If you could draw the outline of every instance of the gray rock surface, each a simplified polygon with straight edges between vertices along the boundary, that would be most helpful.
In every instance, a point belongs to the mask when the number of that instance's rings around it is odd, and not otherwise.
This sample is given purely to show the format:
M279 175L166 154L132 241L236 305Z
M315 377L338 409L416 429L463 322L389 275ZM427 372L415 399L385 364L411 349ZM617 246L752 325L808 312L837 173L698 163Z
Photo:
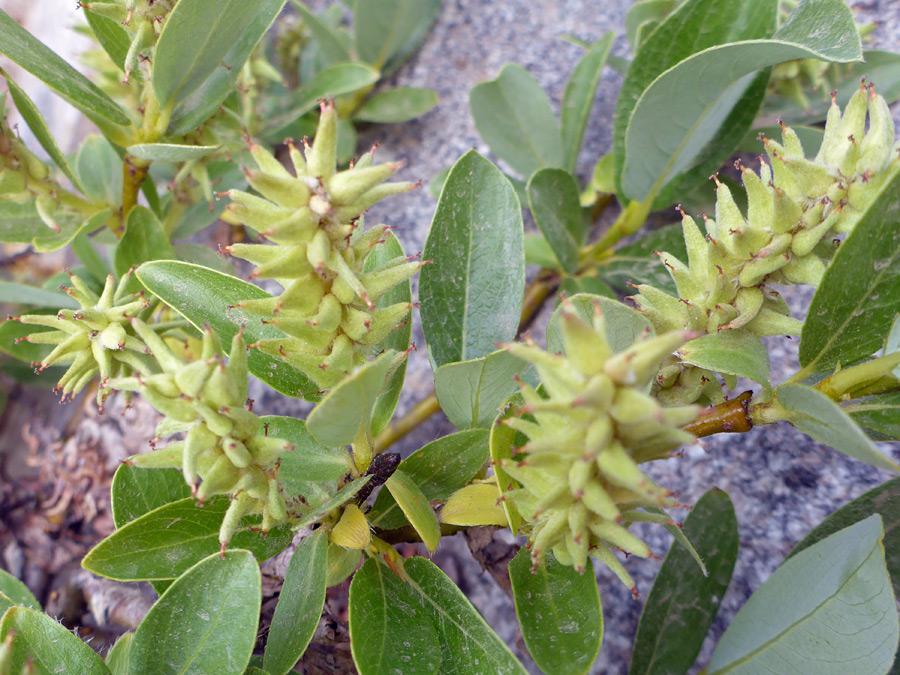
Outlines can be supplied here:
M436 25L421 50L393 77L392 84L436 88L442 100L438 107L420 120L390 127L373 127L362 131L361 147L378 140L381 160L402 159L409 165L400 176L426 183L470 148L488 154L475 129L468 108L468 90L480 81L494 77L504 63L515 60L535 75L557 108L567 79L581 52L558 37L567 32L592 42L610 29L617 34L614 53L627 56L623 22L629 0L445 0ZM655 464L649 471L660 484L678 491L683 502L692 503L713 485L726 490L735 503L743 544L734 577L699 663L704 666L715 642L748 596L764 582L796 542L828 513L885 479L887 475L813 442L786 424L741 435L716 437L686 451L683 457ZM511 601L468 555L463 542L456 538L443 541L437 556L490 623L525 660ZM604 646L593 673L625 674L643 600L637 600L605 570L598 571L605 617ZM408 253L421 252L435 204L425 188L390 200L373 209L369 222L382 221L394 226ZM598 156L610 148L612 113L621 78L608 68L602 78L578 169L584 177ZM856 3L860 21L880 21L872 42L877 48L900 50L900 1L878 0ZM412 357L400 413L428 393L433 383L423 348ZM454 430L443 417L438 415L397 446L406 453ZM795 343L772 340L773 379L780 381L796 367ZM260 413L300 414L307 409L301 403L263 394L260 386L257 397ZM659 561L630 559L627 566L644 598L649 592ZM657 555L663 556L671 540L657 528L645 528L646 538ZM41 0L42 7L58 11L59 0ZM417 320L413 339L421 346L425 343ZM29 5L17 0L0 0L0 7ZM319 0L310 4L318 8L328 3Z

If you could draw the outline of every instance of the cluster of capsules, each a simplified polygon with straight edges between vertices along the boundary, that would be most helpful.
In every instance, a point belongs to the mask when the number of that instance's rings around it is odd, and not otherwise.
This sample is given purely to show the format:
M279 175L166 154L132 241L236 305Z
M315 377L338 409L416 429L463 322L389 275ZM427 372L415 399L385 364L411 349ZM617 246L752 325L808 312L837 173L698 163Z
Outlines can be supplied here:
M246 170L248 182L261 197L237 189L226 192L232 200L226 212L227 219L249 226L275 245L238 243L225 250L256 265L252 278L275 279L285 288L278 297L242 301L237 305L287 334L286 338L262 340L254 345L264 352L281 358L303 372L322 389L330 388L356 367L363 364L390 333L408 320L412 304L404 302L376 308L376 303L391 289L412 277L423 264L400 256L371 271L365 264L369 255L384 242L389 229L382 224L364 231L361 214L383 198L410 190L416 185L406 182L384 183L401 166L397 163L372 164L372 153L366 154L348 170L336 171L336 113L332 101L323 101L313 146L305 146L305 157L289 142L290 156L296 176L290 173L271 153L256 144L249 148L258 168Z
M528 544L535 567L550 550L559 562L583 571L588 555L607 565L634 592L634 583L611 550L618 549L644 558L651 554L647 545L627 529L633 521L672 523L662 509L678 505L669 492L653 483L640 469L642 463L667 457L681 445L695 441L693 435L679 428L695 419L699 410L697 406L663 407L646 392L665 357L697 334L681 329L654 337L645 334L625 350L613 354L605 336L604 318L597 304L590 324L565 307L561 315L565 355L547 353L532 342L505 345L509 352L535 366L542 383L542 393L520 382L521 394L525 402L516 415L501 421L529 438L512 459L502 459L495 465L520 484L500 498L514 505L527 522Z
M783 126L783 143L763 138L769 159L757 173L738 163L747 196L747 216L742 214L726 185L717 181L716 219L706 219L705 235L693 218L683 213L682 225L688 256L687 265L669 253L658 253L679 290L677 298L649 285L639 285L634 300L658 333L683 328L709 334L722 330L742 328L758 336L799 334L801 322L791 316L788 306L770 284L805 284L817 287L836 247L836 237L850 233L882 188L900 169L894 138L894 126L887 103L871 86L862 86L851 98L843 114L834 101L829 111L822 144L814 160L807 159L796 132ZM654 384L660 399L669 405L699 401L719 402L723 394L714 374L682 364L673 358L660 372Z
M127 82L133 72L137 71L142 60L156 43L162 25L166 17L176 4L177 0L106 0L99 2L81 2L80 6L85 10L115 21L123 26L129 35L130 43L124 62L124 68Z
M56 390L61 391L63 400L68 396L73 398L98 374L101 382L97 395L97 402L102 411L103 400L112 392L108 384L111 378L127 376L134 372L150 376L157 368L145 342L136 334L131 321L149 311L151 303L140 293L128 293L128 287L133 275L129 272L117 283L110 274L99 297L79 276L70 273L71 286L60 287L80 305L80 309L62 309L55 314L25 314L8 320L52 329L17 338L16 342L25 342L41 345L54 345L50 353L35 365L39 372L55 364L68 364L68 368L59 381Z
M173 441L162 448L130 458L129 463L142 468L179 468L194 495L201 503L213 495L228 494L232 500L221 527L219 538L224 548L246 515L262 515L261 530L265 532L287 520L287 504L277 482L279 457L294 446L286 441L268 436L259 416L247 409L248 363L242 329L233 337L229 359L225 360L218 337L208 328L204 331L200 358L187 363L174 353L162 338L149 326L138 319L133 319L133 327L150 349L162 372L151 375L120 378L108 382L111 388L123 391L139 391L164 418L156 428L157 439L186 431L184 440Z

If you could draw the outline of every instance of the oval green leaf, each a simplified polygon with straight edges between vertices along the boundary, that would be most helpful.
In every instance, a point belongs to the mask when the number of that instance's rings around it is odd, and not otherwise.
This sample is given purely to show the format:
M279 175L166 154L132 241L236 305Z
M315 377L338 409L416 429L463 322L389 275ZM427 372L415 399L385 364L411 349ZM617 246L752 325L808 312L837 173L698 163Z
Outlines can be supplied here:
M880 514L884 528L884 537L885 561L890 574L895 593L900 595L900 477L890 480L864 494L840 508L820 523L795 546L787 556L790 558L836 532L867 518L874 514Z
M494 165L474 151L468 151L453 167L445 183L424 249L424 259L433 261L420 272L420 293L422 326L434 366L479 358L494 351L496 342L508 342L516 337L525 287L522 213L518 198L509 181Z
M303 19L305 26L314 37L319 49L319 54L325 58L327 65L340 62L351 61L351 55L341 39L335 31L315 14L300 0L292 0L292 4Z
M567 82L561 105L561 138L564 155L564 165L571 173L575 170L585 131L602 71L608 57L616 34L610 31L592 45L577 64Z
M628 125L640 96L659 76L696 52L724 43L768 37L775 31L778 0L757 0L750 2L735 2L731 0L689 0L680 4L654 31L653 38L644 43L629 66L616 103L614 118L613 148L615 157L617 192L622 194L622 170L625 163L625 142ZM718 164L728 157L727 153Z
M240 38L248 24L252 22L258 10L257 3L250 3L239 0L221 0L213 4L200 0L180 0L168 15L163 29L158 38L153 62L152 85L161 108L170 107L183 100L199 88L216 69L239 71L244 62L229 64L227 68L222 65L233 46ZM283 5L286 0L281 0L279 7Z
M128 213L125 232L116 247L113 259L113 266L116 274L120 279L131 269L151 260L174 260L175 252L159 220L151 210L142 206L136 206ZM140 288L140 282L132 277L128 283L130 290L135 291Z
M470 105L476 128L493 153L526 180L536 171L544 167L564 167L563 145L558 123L546 95L537 80L520 65L508 62L501 70L496 79L483 82L472 88L469 95Z
M437 631L441 649L441 673L472 673L472 665L477 663L482 671L494 675L523 675L527 672L500 638L489 626L461 591L436 565L423 558L410 558L403 567L410 578L410 584L416 595L422 597L425 603L425 609Z
M759 338L744 330L725 330L717 333L703 336L687 343L676 352L682 360L688 363L717 372L729 374L750 379L771 390L769 375L770 369L768 352L765 346Z
M705 564L708 574L704 577L691 553L675 541L670 548L648 596L640 619L628 675L671 675L687 673L696 659L729 585L739 550L739 531L733 505L727 494L719 489L711 489L696 503L683 523L683 532Z
M580 675L588 672L599 654L603 635L603 621L601 603L592 563L589 558L585 571L579 574L573 567L560 564L551 553L533 573L530 552L522 547L508 566L518 620L528 650L537 665L548 675Z
M826 538L783 563L741 609L717 645L708 668L709 674L765 672L794 672L842 675L849 673L886 673L893 663L900 633L896 601L885 564L882 540L884 534L880 516L874 515Z
M842 0L808 0L799 6L780 30L770 40L751 40L712 47L689 57L656 79L641 95L630 117L625 135L624 161L621 178L623 194L634 200L643 201L654 194L671 178L690 168L697 156L713 138L755 77L756 70L794 59L813 58L843 63L862 59L862 51L852 12ZM673 114L672 100L678 100L677 114Z
M128 664L130 653L131 644L134 636L133 632L126 632L114 644L105 657L105 662L112 675L128 675Z
M482 429L474 429L449 435L431 442L414 452L399 464L398 469L411 478L428 501L443 500L467 484L481 470L488 458L489 450L488 445L489 433ZM386 530L401 527L407 523L406 518L389 491L383 489L378 494L368 517L373 526Z
M293 123L299 118L317 107L319 99L337 96L364 89L374 84L379 78L378 71L362 63L338 63L324 69L315 75L313 79L303 86L293 98L293 103L287 111L276 115L267 122L265 134L270 135L277 135L278 131Z
M286 0L258 0L251 3L244 3L246 11L252 12L252 17L242 25L242 29L237 39L227 42L228 50L220 62L214 67L208 77L177 105L170 120L168 132L173 135L185 134L196 128L217 111L219 107L234 90L234 86L241 71L251 52L278 16ZM225 5L216 4L216 8L226 12ZM231 21L232 17L222 16L223 20ZM216 36L217 42L221 34ZM227 64L227 68L221 64Z
M900 440L900 392L870 397L849 406L845 410L855 422L865 429L869 436L875 440L883 441L892 440Z
M245 341L249 344L259 340L283 337L283 333L271 326L261 323L258 316L232 306L243 300L269 297L268 293L258 287L234 277L198 265L173 261L157 261L143 264L137 271L137 276L147 289L185 317L198 329L207 324L216 332L227 349L240 325L244 326ZM258 350L251 350L248 356L250 372L280 393L313 401L319 398L318 388L299 371L279 359L264 354Z
M416 51L433 24L441 5L441 0L369 0L353 4L356 51L359 59L376 67L386 76L392 73Z
M256 639L261 601L261 578L258 563L249 551L234 550L225 553L222 558L217 553L203 559L180 576L157 601L138 627L132 641L129 657L129 671L135 673L153 673L157 675L179 675L215 673L219 675L242 675L248 665Z
M100 135L91 135L82 144L75 159L75 166L84 194L94 200L110 206L115 206L121 204L122 194L122 161L109 141Z
M230 503L229 498L220 496L210 500L201 508L193 498L182 499L155 509L119 528L90 551L81 562L84 568L101 576L120 581L161 580L175 579L198 561L220 549L218 538L220 526ZM281 552L290 543L291 535L287 525L270 531L265 538L259 532L241 531L234 535L229 545L233 549L248 548L261 562Z
M301 657L312 638L321 616L325 601L328 545L327 534L323 528L305 537L292 555L269 631L264 656L264 670L271 675L284 675L289 672Z
M441 663L441 642L427 610L427 599L412 586L376 558L369 558L356 573L351 583L349 598L349 618L350 642L353 658L361 675L380 675L391 672L410 673L439 673Z
M318 442L328 447L340 447L353 443L362 428L368 433L375 404L389 376L407 355L388 350L350 374L329 392L307 417L307 429Z
M536 224L553 251L561 269L571 274L577 270L579 261L579 248L585 233L585 222L584 212L579 201L579 189L575 178L565 170L552 168L544 168L534 173L528 181L527 190L529 206Z
M49 675L55 673L70 673L107 675L111 672L97 654L86 644L53 618L33 609L18 606L7 609L0 622L0 643L11 633L15 634L7 668L10 673L30 672L25 669L25 664L30 660L35 672L41 675Z
M190 490L181 471L177 469L148 469L135 467L127 464L122 464L117 469L111 485L111 504L114 523L118 528L164 505L190 497Z
M815 439L847 455L894 473L900 472L900 467L881 452L877 448L864 432L842 408L820 391L814 388L799 384L790 384L779 387L776 391L777 400L789 413L788 421L800 430Z
M39 611L42 609L40 604L25 584L4 569L0 569L0 592L16 605L30 608Z
M398 468L385 483L385 487L390 493L410 523L419 535L429 552L435 552L441 536L440 528L435 514L429 503L428 499L413 479Z
M293 450L285 453L280 457L279 481L290 483L294 481L325 481L339 479L352 469L352 461L345 447L326 447L317 443L306 427L305 422L295 418L280 416L266 416L261 418L266 430L266 435L287 440L294 446Z
M442 410L457 429L490 428L503 402L518 389L515 378L530 368L528 363L503 350L498 350L482 358L443 365L434 372L435 392Z
M801 364L812 372L833 370L839 363L850 364L881 350L884 338L900 311L900 228L896 227L900 219L900 163L894 162L892 170L895 174L886 180L879 197L875 199L849 236L841 244L826 271L811 304L802 330L799 354Z
M357 121L376 123L398 123L408 121L422 116L438 104L439 98L436 92L428 88L401 87L377 93L364 102L362 106L356 110L352 118Z
M26 305L56 309L76 309L81 306L69 295L59 292L12 282L0 281L0 301L6 303Z

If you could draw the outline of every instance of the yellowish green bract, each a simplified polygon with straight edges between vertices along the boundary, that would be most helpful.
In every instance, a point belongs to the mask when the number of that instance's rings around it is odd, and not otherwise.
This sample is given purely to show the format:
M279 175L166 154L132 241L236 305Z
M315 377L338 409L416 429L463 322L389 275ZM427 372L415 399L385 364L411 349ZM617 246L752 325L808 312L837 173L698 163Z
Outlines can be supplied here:
M375 352L375 347L407 319L411 304L399 303L376 309L375 303L391 289L413 276L422 265L400 256L372 272L364 271L365 260L375 247L383 244L388 227L381 225L363 231L362 214L382 198L410 190L415 186L407 182L383 183L401 166L396 163L372 164L372 153L366 154L349 169L336 172L337 118L332 100L322 103L319 123L312 147L306 146L304 155L288 142L294 176L270 152L255 144L249 149L259 168L246 171L249 183L262 197L231 189L227 216L232 220L249 226L275 244L232 244L227 251L258 266L252 277L278 280L285 288L279 297L244 301L238 306L257 315L291 336L285 339L264 340L254 345L266 353L284 359L324 389L332 387Z
M525 404L516 415L501 422L529 437L517 458L500 460L500 467L522 486L504 494L502 500L511 500L530 524L529 545L534 564L538 566L549 549L561 563L583 571L588 555L607 565L632 590L635 584L611 550L617 548L644 558L650 555L649 547L626 529L634 521L670 522L670 518L641 509L677 506L668 491L654 484L640 469L639 464L668 457L672 451L695 438L678 427L695 419L700 408L689 406L664 408L646 392L662 361L696 333L679 329L654 337L644 336L627 349L613 355L606 340L603 315L597 303L591 325L577 316L573 309L564 306L562 317L565 355L550 354L533 343L514 343L505 346L511 353L533 364L539 373L546 398L526 384L519 383Z
M802 322L794 317L772 284L805 284L817 287L837 245L836 237L850 233L885 184L900 170L893 122L887 103L871 86L861 86L842 113L835 102L829 111L822 145L813 161L806 158L797 133L783 126L783 144L764 139L770 163L762 162L758 174L739 163L748 200L747 216L743 216L726 185L718 182L715 219L706 219L706 235L691 217L683 213L683 231L688 254L687 265L669 253L658 254L677 285L678 298L645 284L637 287L636 303L658 333L682 328L710 334L723 330L743 328L758 336L799 335ZM701 401L719 402L724 398L713 373L682 364L673 357L660 373L655 385L660 401L673 405Z

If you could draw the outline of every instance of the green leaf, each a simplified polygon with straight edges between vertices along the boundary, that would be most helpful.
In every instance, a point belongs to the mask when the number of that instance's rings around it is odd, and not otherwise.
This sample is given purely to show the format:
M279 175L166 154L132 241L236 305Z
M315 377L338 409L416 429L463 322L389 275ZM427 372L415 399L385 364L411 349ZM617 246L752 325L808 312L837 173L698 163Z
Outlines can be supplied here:
M562 271L556 256L546 239L540 234L530 234L525 234L523 242L525 261L526 266L534 266L542 268Z
M163 580L176 578L201 559L219 550L219 528L230 503L228 497L220 496L207 501L201 508L193 498L187 498L161 506L122 526L92 549L82 561L82 566L91 572L119 581ZM257 532L242 531L235 534L229 545L231 549L245 548L251 550L261 562L281 552L289 543L291 538L289 527L283 526L270 531L266 538Z
M378 71L362 63L340 63L327 67L321 71L298 91L289 110L280 114L276 114L266 125L266 133L272 135L317 107L320 99L359 91L374 84L379 78Z
M716 372L729 374L750 379L762 385L767 389L771 389L769 377L770 369L768 351L760 339L746 330L724 330L714 334L706 335L686 343L677 352L683 361Z
M518 200L510 183L496 167L474 151L468 151L453 167L444 186L424 249L424 259L434 261L420 272L420 292L422 325L434 366L485 356L495 350L496 342L507 342L515 338L518 327L525 283L522 215Z
M124 65L130 45L131 40L126 30L116 21L90 11L85 11L84 16L93 34L97 41L120 71L124 74Z
M441 646L436 629L429 615L426 598L376 558L369 558L356 573L351 583L349 599L349 618L350 642L353 658L361 675L380 675L391 672L406 673L439 673L441 664Z
M497 415L500 407L518 388L514 378L528 368L529 364L501 349L481 358L463 362L446 364L438 368L434 373L435 391L442 410L457 429L463 430L475 428L489 429Z
M610 52L615 36L614 32L609 31L589 48L570 75L561 104L561 137L564 156L564 165L570 172L574 172L602 71Z
M599 303L604 319L606 339L613 353L617 353L629 347L650 328L650 324L642 314L616 300L599 296L587 295L577 295L567 299L570 305L581 318L590 324L594 314L594 303ZM547 340L548 350L552 353L564 353L564 340L560 323L562 307L555 310L548 324L547 331Z
M401 509L406 518L421 537L428 551L433 553L436 549L441 537L440 528L435 514L429 503L428 499L413 479L398 468L385 482L385 486Z
M371 422L374 406L390 374L399 364L399 359L404 359L406 355L389 350L362 366L346 377L328 393L307 417L307 429L318 442L329 447L338 447L347 445L353 442L362 429L368 429Z
M643 91L631 114L625 135L621 182L623 195L642 202L652 195L672 177L691 167L697 156L715 135L754 79L756 70L794 59L815 58L837 62L848 62L861 59L862 52L852 12L842 0L808 0L797 8L790 18L770 40L752 40L710 47L687 58L659 77ZM672 100L680 102L676 108L671 107Z
M128 675L128 666L131 646L134 635L132 632L126 632L117 639L115 643L106 655L105 662L112 675Z
M441 5L441 0L368 0L364 2L356 2L353 7L356 50L358 58L381 70L384 76L391 74L413 54L424 39L433 24Z
M29 672L25 664L31 661L34 672L40 675L49 675L53 673L109 674L109 669L91 648L54 619L39 611L24 607L12 607L3 614L0 624L0 643L11 633L15 634L7 667L9 673Z
M900 166L896 162L893 167L894 175L886 180L879 197L874 200L853 231L840 246L826 272L812 301L802 331L799 353L800 363L811 372L831 371L840 363L848 364L868 356L881 349L884 339L900 310L900 228L896 227L900 219Z
M589 558L584 572L578 573L573 567L560 564L551 553L533 573L530 553L522 547L508 566L516 611L525 642L531 656L544 673L574 675L588 672L599 654L603 635L603 621L601 603L592 563Z
M218 67L228 71L221 65L234 44L241 36L245 28L254 18L257 11L256 3L248 3L241 0L221 0L213 5L203 0L180 0L168 15L158 39L153 63L152 80L153 89L161 108L172 106L185 99L204 83ZM239 70L244 63L229 64L229 68Z
M16 605L30 608L41 612L41 605L24 583L5 570L0 567L0 592Z
M488 458L488 432L481 428L449 435L436 440L417 450L401 462L397 468L410 477L429 501L444 500L457 490L466 485L481 470ZM389 491L381 490L378 495L368 516L371 525L386 530L397 528L406 524L406 518Z
M157 261L143 264L137 271L137 276L147 289L181 314L200 330L207 323L219 336L227 350L235 333L243 324L245 341L250 344L259 340L283 337L283 333L270 325L262 324L258 316L232 306L243 300L269 297L268 293L258 287L231 276L197 265L173 261ZM298 370L279 359L264 354L258 350L251 350L248 355L250 372L277 391L288 396L305 398L312 401L318 400L318 388Z
M314 523L320 518L343 504L356 495L356 494L373 476L367 475L353 481L342 488L338 491L329 499L319 506L307 513L302 520L292 526L292 530L296 531Z
M626 37L632 53L637 53L644 40L657 25L664 20L675 7L678 0L640 0L632 5L627 12L625 21L626 31Z
M403 360L388 378L384 388L378 398L372 416L372 434L377 435L387 427L394 415L404 382L408 360ZM392 260L405 255L402 245L392 232L388 232L383 245L375 247L367 257L364 266L364 272L373 272ZM411 311L407 322L388 336L378 347L379 350L389 349L405 353L410 347L412 331ZM377 309L398 303L412 303L412 295L411 280L396 286L385 294L376 304Z
M81 306L70 296L61 292L47 290L17 283L0 281L0 302L15 304L30 305L55 309L76 309Z
M205 157L219 150L222 146L184 145L161 143L132 145L126 151L137 158L145 160L177 163L184 162Z
M858 403L848 406L845 410L855 422L864 428L874 440L900 440L900 392L896 392L867 398Z
M559 298L564 294L566 298L579 294L599 295L613 299L617 299L616 293L610 286L600 279L595 277L571 277L564 280L559 289Z
M223 558L216 554L205 558L189 569L175 581L152 607L135 632L129 655L129 672L162 675L215 673L219 675L242 675L249 662L256 639L261 601L261 578L258 564L249 550L226 551Z
M842 675L848 673L885 673L893 662L900 631L896 601L885 566L881 517L875 515L834 534L783 563L741 609L717 645L708 669L710 675L733 672L794 672Z
M617 192L622 193L622 170L625 164L625 149L626 131L637 103L643 92L661 75L696 52L724 43L768 37L775 30L778 0L766 0L750 2L735 2L731 0L689 0L682 4L663 21L653 33L653 39L644 43L629 67L617 100L614 119L613 149L615 157ZM675 100L680 102L683 98L680 93ZM671 107L671 101L666 104L664 110Z
M441 648L441 673L471 673L473 664L478 664L482 672L498 675L514 674L523 675L527 672L504 643L488 625L457 586L434 564L423 558L413 558L406 561L405 570L411 579L410 585L416 594L424 600L425 609L437 630Z
M718 130L692 161L692 167L669 181L660 191L654 200L652 210L658 210L686 200L685 196L710 183L710 176L718 171L736 151L755 121L762 103L767 95L771 72L769 67L759 72L751 79L748 75L749 83L740 98L719 126Z
M269 631L264 655L264 670L272 675L284 675L290 671L303 654L312 638L321 616L325 601L328 540L326 530L319 529L302 540L291 558Z
M900 472L900 467L881 453L863 431L841 407L817 389L799 384L787 384L779 387L776 391L778 402L787 410L789 422L803 432L815 439L847 455L891 472Z
M498 158L505 162L526 181L536 170L545 167L563 167L565 163L560 129L548 99L536 79L518 64L508 63L501 70L496 79L477 84L470 92L469 96L472 115L479 134Z
M636 242L618 249L612 257L601 262L598 266L598 271L601 277L614 288L624 293L632 293L628 283L651 285L678 298L677 288L667 270L653 251L665 251L682 260L688 259L681 224L677 223L649 232Z
M292 0L293 5L302 18L305 25L313 36L322 55L325 59L327 65L340 62L351 61L351 56L341 39L330 26L309 10L304 3L299 0Z
M302 420L280 416L266 416L261 419L266 428L266 435L286 440L293 445L294 449L283 454L280 460L279 481L325 481L341 478L352 469L352 460L344 447L326 447L317 443Z
M694 663L729 585L739 550L739 531L733 505L726 492L713 488L706 493L694 506L683 524L683 532L706 564L708 575L702 574L690 552L676 542L672 544L647 598L637 631L629 675L673 675L687 673Z
M579 247L584 238L586 227L585 215L579 201L579 187L573 175L562 169L546 168L535 172L528 181L527 190L529 206L536 224L553 251L562 269L571 274L577 271L579 260Z
M122 161L108 140L101 136L91 134L82 144L75 159L75 167L85 195L96 201L112 206L120 205L122 198Z
M23 28L5 12L0 9L0 52L12 61L36 77L93 120L105 120L119 126L130 126L130 121L121 108L95 85L54 52Z
M398 123L407 121L420 117L437 105L439 98L436 92L427 88L401 87L380 92L366 100L361 107L357 109L353 115L354 120L363 122L382 123Z
M151 260L171 260L175 258L175 252L166 235L160 222L152 211L142 206L136 206L128 213L125 232L115 249L113 264L116 275L121 278L131 269ZM140 288L140 282L132 277L129 283L129 288L136 290Z
M104 226L111 217L110 210L103 210L85 221L82 215L61 208L54 216L61 232L55 232L42 221L36 209L34 201L19 203L0 200L0 241L7 243L31 243L38 252L48 252L56 250L66 245L81 232L89 232Z
M179 469L148 469L122 464L117 469L111 485L111 504L114 523L119 528L151 511L170 503L183 500L190 497L190 489Z
M42 147L53 161L79 191L84 192L79 181L52 135L42 115L25 91L20 88L1 68L0 73L5 78L9 92L20 114Z
M900 478L894 478L871 490L845 505L833 513L818 525L788 553L788 559L838 531L865 519L874 514L879 514L883 521L885 534L883 542L887 567L890 574L895 593L900 595L900 528Z
M203 35L216 41L204 55L210 57L204 64L210 67L208 76L201 81L191 77L193 91L188 96L184 90L170 120L168 132L173 135L185 134L196 128L217 111L219 107L232 92L241 70L254 48L278 16L286 0L259 0L247 3L240 0L230 0L212 5L201 0L186 3L185 12L198 10L205 15L213 14L219 21L215 28L210 24L200 29ZM218 54L224 46L227 50L214 64L211 59L213 50ZM174 64L170 62L176 71L180 65L178 53L170 53L169 58L174 57ZM240 7L239 14L229 14L230 7ZM186 40L200 44L195 35L189 35ZM236 21L238 15L249 18L242 22ZM235 39L227 39L226 35L234 35L236 30L238 34ZM178 27L177 32L182 33L188 29ZM167 20L166 29L171 21L171 14ZM227 32L221 28L227 22Z
M103 257L87 235L83 234L79 234L72 240L71 245L72 250L82 264L89 277L99 285L101 293L107 277L111 273L111 269L105 258Z

